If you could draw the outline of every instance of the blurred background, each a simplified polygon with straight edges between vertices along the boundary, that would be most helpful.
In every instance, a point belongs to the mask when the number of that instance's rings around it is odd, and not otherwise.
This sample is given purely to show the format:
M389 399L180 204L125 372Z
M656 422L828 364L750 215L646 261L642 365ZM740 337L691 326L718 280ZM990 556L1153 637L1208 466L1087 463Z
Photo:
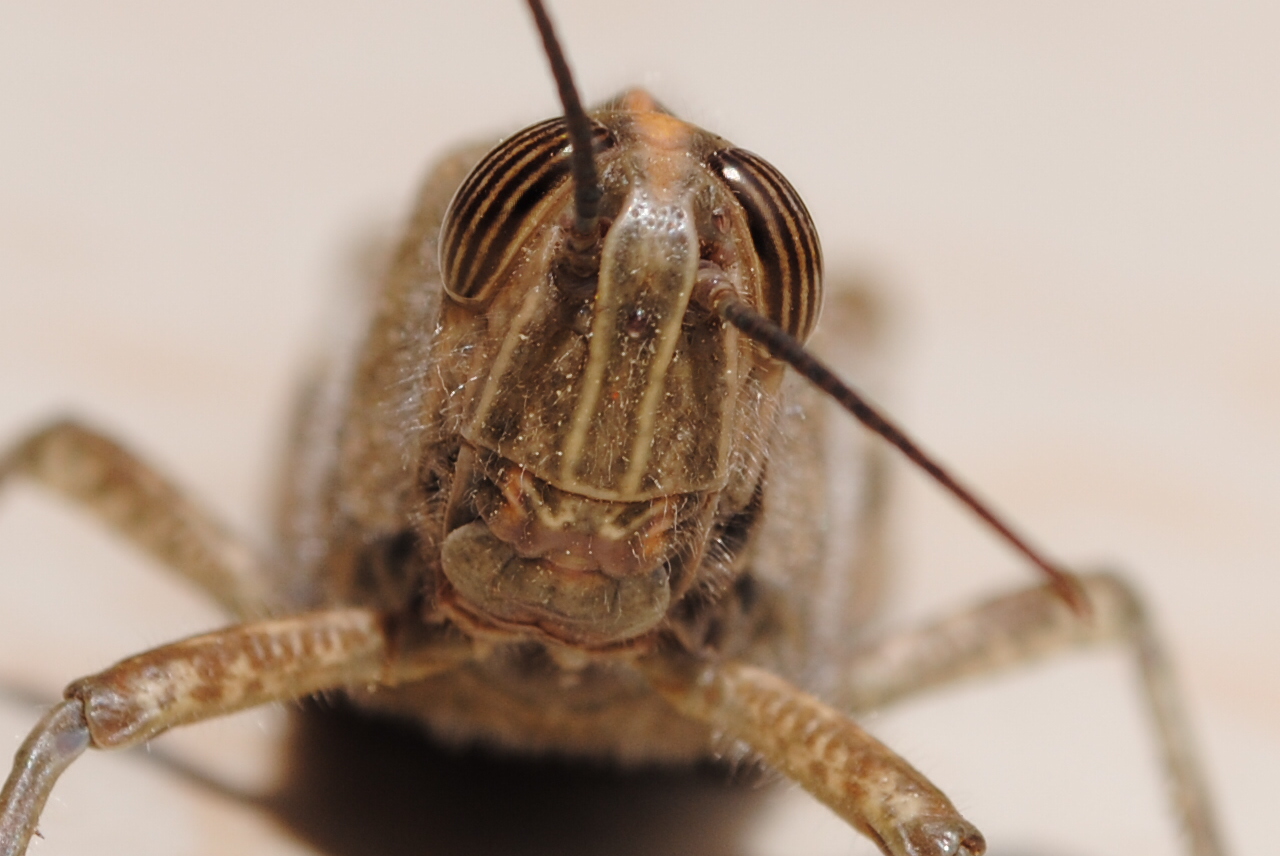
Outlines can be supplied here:
M1280 786L1280 462L1280 109L1280 16L1266 4L930 2L766 2L561 0L552 7L587 101L642 84L681 115L769 158L805 196L823 237L829 268L874 283L889 310L889 405L927 444L1067 563L1123 567L1146 593L1173 653L1232 852L1266 854ZM0 443L59 413L75 412L128 439L244 530L265 538L269 490L292 390L335 292L356 275L368 248L393 232L429 162L453 143L505 133L559 111L527 14L519 2L110 4L52 0L8 5L0 32ZM1004 856L1180 853L1128 662L1118 654L1094 653L938 694L872 717L866 724L940 784ZM307 829L306 811L234 796L286 787L297 756L283 710L265 710L167 735L149 752L87 758L71 769L52 799L35 853L485 852L495 844L437 837L428 823L398 851L371 835L340 847ZM5 494L0 517L0 737L12 748L67 681L143 648L214 626L222 619L184 587L57 504L27 489ZM898 472L890 616L903 620L954 609L981 595L1030 583L1030 572L915 473ZM726 826L716 785L681 790L660 776L642 799L624 786L613 809L685 828L706 804L721 808L699 853L873 853L873 848L794 788L733 791L743 806ZM539 783L499 767L494 780ZM506 786L476 799L513 800Z

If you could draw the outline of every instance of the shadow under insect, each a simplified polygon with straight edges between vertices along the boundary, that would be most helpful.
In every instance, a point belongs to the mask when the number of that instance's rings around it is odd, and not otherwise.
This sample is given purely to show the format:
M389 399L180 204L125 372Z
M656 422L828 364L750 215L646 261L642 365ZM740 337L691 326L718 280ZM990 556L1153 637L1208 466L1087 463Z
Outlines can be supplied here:
M699 853L703 856L731 856L744 852L743 837L769 792L753 769L734 771L709 764L686 770L649 769L627 771L600 765L499 756L479 749L450 750L432 744L411 726L338 710L319 710L313 707L295 716L286 751L286 765L281 786L260 802L298 837L333 856L405 856L429 853L433 856L517 856L595 854Z

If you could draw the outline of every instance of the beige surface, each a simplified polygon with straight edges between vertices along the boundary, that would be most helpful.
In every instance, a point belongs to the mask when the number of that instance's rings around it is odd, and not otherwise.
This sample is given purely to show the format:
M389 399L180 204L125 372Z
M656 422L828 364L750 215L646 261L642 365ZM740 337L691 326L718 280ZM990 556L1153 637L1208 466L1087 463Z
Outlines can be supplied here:
M895 409L925 439L1063 558L1123 564L1147 591L1172 642L1235 853L1267 854L1280 790L1280 534L1280 260L1275 239L1280 220L1280 60L1275 13L1138 2L829 4L563 0L554 7L589 99L641 82L681 113L772 159L808 199L832 263L879 279L897 312ZM515 2L383 4L98 4L55 1L6 9L0 33L0 438L68 408L97 420L150 452L239 524L261 533L266 486L290 386L324 303L367 236L394 222L429 157L451 143L535 120L557 109L524 13ZM1097 655L924 701L873 719L870 725L943 785L1004 854L1175 854L1146 734L1119 658ZM0 524L0 684L51 698L67 680L137 649L209 626L217 617L150 566L27 490L5 499ZM348 849L293 840L276 815L240 805L142 753L84 760L57 791L37 853L518 852L514 844L446 837L429 823L396 847L356 833ZM1029 573L913 475L902 474L896 542L904 573L895 591L898 612L917 616L1029 578ZM870 848L798 793L746 804L731 825L743 843L700 847L700 853L869 853ZM160 745L227 782L256 787L268 780L284 717L275 710L171 736ZM686 829L692 809L726 812L717 798L660 785L671 825ZM35 718L35 708L15 698L0 703L0 737L12 747Z

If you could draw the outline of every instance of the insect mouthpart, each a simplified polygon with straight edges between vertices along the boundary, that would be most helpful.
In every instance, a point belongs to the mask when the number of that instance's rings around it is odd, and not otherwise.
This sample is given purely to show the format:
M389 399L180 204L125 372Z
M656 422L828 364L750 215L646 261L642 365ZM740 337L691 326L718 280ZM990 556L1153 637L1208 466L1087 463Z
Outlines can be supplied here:
M546 637L559 642L595 647L616 645L641 635L659 625L673 602L687 590L712 523L712 493L699 493L659 497L635 502L608 501L575 494L550 485L522 467L495 454L462 447L447 517L451 524L441 551L441 601L469 625Z

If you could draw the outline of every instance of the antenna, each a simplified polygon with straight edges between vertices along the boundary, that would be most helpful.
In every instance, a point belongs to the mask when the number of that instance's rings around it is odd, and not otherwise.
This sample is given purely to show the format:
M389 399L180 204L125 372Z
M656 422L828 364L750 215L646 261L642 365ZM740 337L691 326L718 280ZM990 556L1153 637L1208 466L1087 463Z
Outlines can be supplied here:
M844 382L827 366L806 349L802 343L768 318L757 312L739 298L723 276L714 275L700 284L692 299L712 310L747 336L765 347L773 357L784 362L836 401L866 427L896 448L955 497L1047 575L1050 583L1059 596L1079 615L1086 616L1091 612L1087 597L1075 576L1058 566L1014 530L993 508L955 478L900 428L856 390Z
M741 300L724 277L713 275L699 283L693 299L713 311L836 400L843 407L871 431L886 440L941 485L1048 576L1049 584L1078 615L1087 616L1091 612L1088 600L1077 578L1047 558L1013 529L1002 517L920 448L916 442L812 354L798 340ZM598 243L599 205L602 194L592 148L592 123L582 107L573 78L542 0L528 0L559 92L572 149L572 173L575 186L575 219L568 249L580 258L591 255Z
M592 123L582 106L571 72L547 12L541 0L528 0L528 4L539 32L564 111L566 125L571 144L572 174L575 187L575 218L573 231L576 241L572 242L572 249L577 252L589 252L598 241L599 208L602 192L594 159L592 143Z

